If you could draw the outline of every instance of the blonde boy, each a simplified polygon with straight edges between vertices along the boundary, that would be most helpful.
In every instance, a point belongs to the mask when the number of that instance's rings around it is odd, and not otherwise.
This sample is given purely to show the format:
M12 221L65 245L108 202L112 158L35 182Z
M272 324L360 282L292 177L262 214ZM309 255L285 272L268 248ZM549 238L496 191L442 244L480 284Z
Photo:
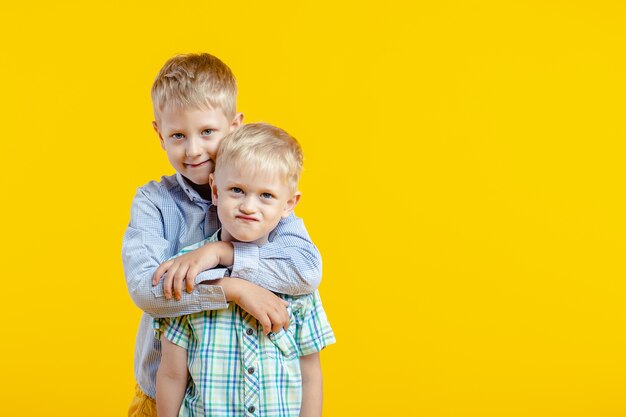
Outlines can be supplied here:
M228 309L198 313L177 318L155 320L158 334L162 334L163 355L157 378L157 405L159 417L188 416L232 416L255 415L271 417L322 416L322 384L319 351L335 341L317 293L304 296L282 296L289 304L292 325L275 333L263 334L261 324L242 308L231 304ZM282 218L289 217L300 198L298 182L302 167L302 151L296 140L281 129L265 124L247 124L224 138L219 147L215 172L209 176L213 201L223 228L206 240L182 250L180 255L197 250L207 243L219 240L227 242L247 242L260 246L267 244L269 235Z
M233 74L223 62L208 54L189 54L176 56L167 61L157 76L152 89L152 96L155 118L153 126L158 135L160 143L176 173L151 182L138 189L132 204L130 222L124 236L122 251L125 274L129 292L136 305L144 311L137 336L135 355L135 373L137 384L128 415L156 415L156 376L161 354L161 343L153 337L153 318L172 317L227 308L227 301L234 301L260 321L265 332L276 331L288 325L287 303L271 292L295 295L313 293L320 281L321 265L319 253L311 241L301 220L292 215L281 219L262 248L250 243L221 241L206 244L202 249L202 261L190 263L187 254L159 268L159 264L175 255L183 248L214 234L220 226L216 208L212 203L209 176L214 168L217 148L222 138L242 125L243 115L236 111L237 86ZM157 286L152 285L164 272L165 276ZM224 278L230 270L217 265L231 266L229 278Z

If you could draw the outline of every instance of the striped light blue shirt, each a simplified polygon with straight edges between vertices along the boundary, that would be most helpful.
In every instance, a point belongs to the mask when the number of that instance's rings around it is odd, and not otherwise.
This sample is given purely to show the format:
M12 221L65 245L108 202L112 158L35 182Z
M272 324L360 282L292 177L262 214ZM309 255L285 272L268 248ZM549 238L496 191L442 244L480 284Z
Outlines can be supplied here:
M173 256L186 246L200 241L216 232L220 227L216 207L202 197L178 174L162 177L160 182L153 181L139 188L132 204L130 222L125 234L122 247L123 264L129 293L136 305L144 311L137 335L135 354L135 377L143 392L154 398L156 391L156 373L160 359L160 342L153 337L152 317L176 317L201 311L228 308L221 286L198 285L191 294L183 293L182 301L166 300L163 296L162 283L152 288L151 278L158 265ZM321 259L318 251L311 241L301 219L293 216L283 219L269 237L269 243L260 247L250 244L234 242L234 263L231 275L244 279L275 292L292 295L300 295L314 292L321 280ZM228 272L224 267L201 272L196 279L196 283L226 276Z

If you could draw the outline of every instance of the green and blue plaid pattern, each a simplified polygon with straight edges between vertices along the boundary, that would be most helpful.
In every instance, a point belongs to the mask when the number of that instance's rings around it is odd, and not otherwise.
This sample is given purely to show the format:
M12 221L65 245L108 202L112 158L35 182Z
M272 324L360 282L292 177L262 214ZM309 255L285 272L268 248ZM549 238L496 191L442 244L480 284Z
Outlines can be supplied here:
M188 366L190 377L179 416L197 416L236 417L247 416L270 417L297 417L300 411L302 391L299 357L320 351L336 341L322 305L318 291L313 294L298 296L279 295L290 303L290 327L268 336L263 334L262 327L255 318L232 302L227 309L206 311L175 318L155 319L155 331L188 351ZM194 249L209 241L217 239L215 235L209 239L181 250L180 255Z

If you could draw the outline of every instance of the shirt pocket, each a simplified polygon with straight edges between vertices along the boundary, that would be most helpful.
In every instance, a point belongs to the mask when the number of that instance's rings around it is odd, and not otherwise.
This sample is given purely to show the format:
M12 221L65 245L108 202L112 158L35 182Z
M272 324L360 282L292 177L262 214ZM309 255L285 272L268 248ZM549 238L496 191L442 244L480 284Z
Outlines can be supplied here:
M287 330L282 329L277 333L272 332L268 335L262 335L264 353L269 357L274 358L281 358L287 360L291 360L298 357L298 348L296 343L294 334L290 331L292 326Z

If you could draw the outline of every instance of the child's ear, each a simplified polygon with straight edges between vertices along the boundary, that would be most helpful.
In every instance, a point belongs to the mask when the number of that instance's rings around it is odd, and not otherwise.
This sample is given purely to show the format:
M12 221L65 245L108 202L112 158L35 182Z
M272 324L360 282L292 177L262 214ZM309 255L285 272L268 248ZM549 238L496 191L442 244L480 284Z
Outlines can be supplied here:
M231 122L230 127L230 132L234 131L243 125L244 114L242 113L237 113Z
M217 186L215 183L215 180L214 173L210 173L209 176L209 184L211 189L212 197L212 204L216 206L217 206L218 197L218 193Z
M160 140L161 146L165 151L165 146L164 141L160 133L158 125L156 121L153 121L152 124L153 128L157 134Z
M301 197L301 192L297 191L292 197L287 200L282 216L284 218L288 217L293 211L298 203Z

